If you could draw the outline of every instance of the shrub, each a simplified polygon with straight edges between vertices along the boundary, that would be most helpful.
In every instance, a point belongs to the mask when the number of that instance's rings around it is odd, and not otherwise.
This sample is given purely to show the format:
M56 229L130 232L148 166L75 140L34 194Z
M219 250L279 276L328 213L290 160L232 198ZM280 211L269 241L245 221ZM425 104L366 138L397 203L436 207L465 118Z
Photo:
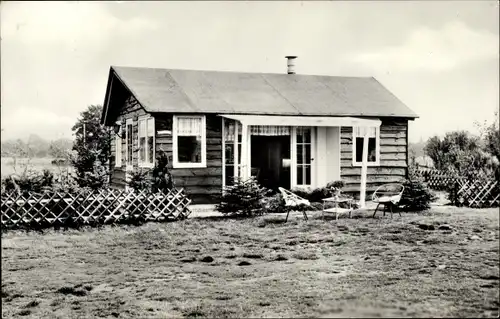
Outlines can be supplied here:
M169 190L174 188L174 184L172 176L168 167L168 157L166 153L162 151L160 151L156 159L155 167L151 170L143 169L136 169L131 173L131 177L127 185L135 191L139 191L146 190L154 193L161 191L168 192Z
M221 202L216 206L216 210L226 215L254 216L263 214L266 210L262 208L262 203L266 195L270 194L270 191L260 186L254 177L252 177L246 180L242 180L241 178L235 178L234 185L225 187L221 198Z
M266 213L284 213L288 210L285 206L285 201L283 197L280 193L279 193L272 196L264 198L261 203L262 203L262 206Z
M130 174L130 178L127 184L127 185L135 191L138 192L145 190L151 190L151 179L148 170L140 169L135 168Z
M158 190L166 192L174 188L174 183L173 178L168 167L168 162L169 164L167 153L160 151L156 159L156 163L154 168L152 171L152 178L151 185L153 193L158 191Z
M432 201L436 200L436 196L430 191L426 184L419 180L405 180L401 182L403 184L404 188L403 194L400 203L400 205L404 206L407 211L421 211L429 209Z
M22 174L18 175L12 174L2 180L2 190L6 192L15 192L21 194L27 195L29 192L40 193L52 187L54 183L54 176L52 172L46 169L41 172L37 171L26 170Z

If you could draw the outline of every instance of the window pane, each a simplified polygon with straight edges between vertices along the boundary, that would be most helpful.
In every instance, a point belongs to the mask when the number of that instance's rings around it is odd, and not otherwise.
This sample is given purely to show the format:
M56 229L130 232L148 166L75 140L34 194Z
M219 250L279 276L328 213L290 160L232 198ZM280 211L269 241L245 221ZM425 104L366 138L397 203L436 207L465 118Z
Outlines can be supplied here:
M305 128L304 131L304 143L311 143L311 129L309 128Z
M234 162L234 144L232 143L225 145L225 163L228 164L233 164Z
M153 164L154 162L154 140L153 136L149 136L148 139L148 163Z
M367 128L368 132L367 132L369 137L371 137L375 138L376 136L376 127L371 127Z
M127 161L130 165L132 162L132 157L133 143L132 145L133 140L133 136L132 125L130 124L128 125L127 126Z
M310 144L306 144L305 146L304 144L305 152L305 159L304 163L306 164L310 164L311 162L311 146Z
M356 162L362 162L362 158L363 144L363 138L361 137L357 137L356 140L356 158Z
M139 140L139 162L145 162L146 147L145 142L146 144L146 139L145 137L141 137Z
M238 164L241 164L242 148L242 144L240 142L238 145Z
M304 166L302 165L297 165L297 185L303 185L304 180L303 176L303 172Z
M376 138L372 137L368 141L368 162L376 162Z
M154 132L154 118L148 118L147 121L147 136L149 137L153 137L155 135Z
M297 143L303 143L303 136L301 130L297 129L297 134L296 139L297 137Z
M308 165L304 167L305 175L305 185L311 185L311 167L312 166Z
M235 141L234 140L234 123L229 120L225 120L224 123L225 128L224 133L225 134L224 138L226 143Z
M201 163L201 137L193 136L178 136L178 159L179 163Z
M226 165L225 172L225 185L228 186L233 185L234 179L234 166L232 165Z
M177 129L177 131L178 135L183 136L191 136L195 135L200 136L201 134L201 125L202 119L199 117L192 117L187 118L183 117L182 118L178 118Z
M138 125L139 125L138 130L139 137L145 137L146 133L146 121L144 120L139 120Z
M297 163L299 164L303 164L304 162L303 156L304 154L304 149L302 144L297 144Z

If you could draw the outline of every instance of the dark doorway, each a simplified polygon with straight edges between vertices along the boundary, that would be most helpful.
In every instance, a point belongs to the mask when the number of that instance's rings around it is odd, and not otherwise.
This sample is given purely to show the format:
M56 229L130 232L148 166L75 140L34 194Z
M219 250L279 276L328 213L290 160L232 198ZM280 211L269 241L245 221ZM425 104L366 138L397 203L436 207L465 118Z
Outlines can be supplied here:
M290 188L290 160L291 156L290 151L290 136L251 136L251 157L252 175L257 177L258 182L264 187L274 190L277 190L279 186L288 189Z

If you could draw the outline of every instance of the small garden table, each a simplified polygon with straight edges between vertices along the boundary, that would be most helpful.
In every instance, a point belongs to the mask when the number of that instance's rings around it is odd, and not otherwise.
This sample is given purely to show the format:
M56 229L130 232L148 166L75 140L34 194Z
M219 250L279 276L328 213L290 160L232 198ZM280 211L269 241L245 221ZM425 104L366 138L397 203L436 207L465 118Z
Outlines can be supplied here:
M324 212L331 213L335 213L336 215L336 220L338 220L338 216L344 214L349 214L349 218L351 218L352 210L352 204L353 198L334 196L336 197L332 197L323 199L323 203L322 216L324 217ZM347 203L348 207L349 208L343 208L339 207L339 203ZM329 208L325 207L330 203L334 203L334 207Z

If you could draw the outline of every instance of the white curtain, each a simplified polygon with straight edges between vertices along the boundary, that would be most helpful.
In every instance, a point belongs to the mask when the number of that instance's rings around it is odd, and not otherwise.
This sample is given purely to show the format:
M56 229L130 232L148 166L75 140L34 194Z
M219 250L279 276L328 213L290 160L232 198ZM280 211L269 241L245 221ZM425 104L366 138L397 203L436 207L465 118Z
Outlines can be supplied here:
M184 117L182 118L178 118L177 125L177 134L180 136L201 136L201 129L202 123L201 118L197 117L189 118Z
M147 136L154 136L154 118L148 118L147 121Z
M290 127L286 126L250 126L250 131L252 135L257 135L278 136L283 136L290 135L291 131Z
M146 121L144 120L139 120L138 125L139 123L138 133L140 138L141 137L145 137L146 135Z
M367 136L370 137L376 137L376 127L354 127L355 136L358 137L362 137L364 136L365 128L367 131Z

